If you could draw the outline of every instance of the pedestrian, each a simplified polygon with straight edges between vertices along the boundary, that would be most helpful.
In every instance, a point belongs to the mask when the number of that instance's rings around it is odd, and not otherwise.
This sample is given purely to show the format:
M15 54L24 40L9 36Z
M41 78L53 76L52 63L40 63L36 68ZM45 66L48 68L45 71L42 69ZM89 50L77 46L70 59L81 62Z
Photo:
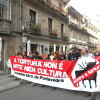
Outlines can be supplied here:
M76 46L74 45L73 44L71 49L72 51L68 54L68 58L67 58L69 61L78 60L81 56L80 52L78 52ZM74 91L72 92L75 94L78 92Z
M45 60L50 60L50 53L47 53Z
M29 51L29 56L26 58L31 59L36 59L36 58L35 54L31 51ZM35 85L34 81L31 86L34 87Z
M23 58L27 58L27 53L24 51L23 50L21 57ZM23 79L20 80L22 81L18 84L22 85L23 83Z
M38 51L34 51L35 60L36 59L44 60L43 59L41 55L39 55Z
M81 57L96 57L91 53L89 53L87 48L83 47L82 49L81 47L81 55L82 53ZM95 100L94 93L92 91L91 93L89 92L84 95L85 97L92 96L91 99L91 100Z
M74 60L78 60L79 57L81 57L81 55L78 51L77 53L77 49L75 45L73 45L71 49L72 51L68 54L68 58L67 59L71 61Z
M42 58L43 59L45 59L45 55L43 53L40 55Z
M54 52L51 52L50 59L51 60L53 60L54 56Z
M16 51L15 54L16 57L21 57L21 56L19 51ZM19 80L20 79L16 77L15 80Z
M34 56L32 51L29 51L29 56L26 57L29 59L35 59L35 56Z
M65 53L61 51L60 54L60 58L61 60L65 60L66 59L66 55L64 54Z
M18 50L17 52L16 50L15 55L17 57L21 57L21 55Z
M96 51L94 51L91 53L95 56L97 56Z
M55 53L54 51L54 56L53 60L62 60L60 58L60 54L57 50ZM52 90L55 90L56 88L57 87L53 87Z
M50 60L50 53L47 53L45 60ZM41 87L45 87L45 85L41 85Z

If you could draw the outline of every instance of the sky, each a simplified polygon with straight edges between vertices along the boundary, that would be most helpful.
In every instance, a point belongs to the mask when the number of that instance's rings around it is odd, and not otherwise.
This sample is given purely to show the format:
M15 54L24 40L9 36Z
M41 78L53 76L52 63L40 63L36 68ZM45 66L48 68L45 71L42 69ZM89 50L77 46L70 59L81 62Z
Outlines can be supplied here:
M91 20L92 18L93 23L98 26L96 27L99 27L100 23L100 0L72 0L68 3L72 6L78 11L82 14L83 14L87 15Z

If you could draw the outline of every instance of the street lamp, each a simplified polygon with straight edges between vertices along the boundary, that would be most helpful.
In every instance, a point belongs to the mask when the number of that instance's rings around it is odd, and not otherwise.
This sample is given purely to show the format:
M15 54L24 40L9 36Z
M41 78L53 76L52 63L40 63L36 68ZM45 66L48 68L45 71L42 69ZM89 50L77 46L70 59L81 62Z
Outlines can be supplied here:
M2 52L2 38L0 36L0 62L1 60L2 54L1 56Z
M22 38L22 49L23 51L27 51L27 38L28 37L24 36Z

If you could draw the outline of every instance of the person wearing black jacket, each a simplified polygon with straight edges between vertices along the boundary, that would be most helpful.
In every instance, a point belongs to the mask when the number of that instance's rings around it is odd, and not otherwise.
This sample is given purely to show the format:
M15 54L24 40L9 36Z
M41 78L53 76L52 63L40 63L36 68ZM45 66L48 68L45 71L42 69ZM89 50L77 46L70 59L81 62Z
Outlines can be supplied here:
M77 53L77 49L75 45L73 45L71 49L73 51L68 54L68 58L67 59L71 61L74 60L78 60L78 58L82 56L81 55L78 51Z
M65 53L61 51L60 54L60 58L61 60L65 60L66 59L66 55L64 54Z
M68 58L67 58L69 61L78 60L79 57L81 57L81 55L78 51L77 53L77 49L75 45L73 45L71 49L72 51L68 54ZM78 92L74 91L73 91L74 94Z

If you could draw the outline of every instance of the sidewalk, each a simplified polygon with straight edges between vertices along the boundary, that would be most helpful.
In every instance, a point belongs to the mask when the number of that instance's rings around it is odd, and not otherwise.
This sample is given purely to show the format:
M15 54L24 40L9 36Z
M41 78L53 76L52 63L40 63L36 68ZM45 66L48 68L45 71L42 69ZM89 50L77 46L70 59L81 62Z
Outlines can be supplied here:
M6 90L8 90L12 88L14 88L20 86L19 84L20 80L15 80L15 77L10 77L10 74L6 74L5 72L0 71L0 92L2 92Z

